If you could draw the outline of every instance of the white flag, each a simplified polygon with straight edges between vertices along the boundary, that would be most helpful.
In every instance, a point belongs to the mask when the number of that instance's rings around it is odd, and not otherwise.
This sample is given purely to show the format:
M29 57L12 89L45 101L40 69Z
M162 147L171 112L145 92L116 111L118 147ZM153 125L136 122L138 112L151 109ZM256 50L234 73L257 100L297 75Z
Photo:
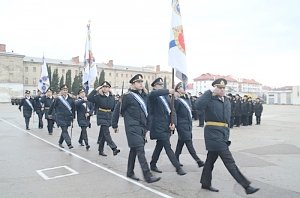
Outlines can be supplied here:
M41 93L45 94L48 89L50 85L48 73L47 67L44 57L43 58L43 63L41 67L41 74L40 78L38 82L38 88L41 92Z
M172 0L172 11L171 30L170 34L169 53L169 66L170 66L176 70L176 76L185 83L187 82L187 76L186 55L184 37L182 24L181 19L180 8L178 0Z
M90 34L91 34L90 28L90 24L88 24L87 27L87 35L85 48L84 61L84 66L83 81L83 85L87 93L91 84L95 79L97 75L97 68L95 63L95 59L92 52L91 38Z

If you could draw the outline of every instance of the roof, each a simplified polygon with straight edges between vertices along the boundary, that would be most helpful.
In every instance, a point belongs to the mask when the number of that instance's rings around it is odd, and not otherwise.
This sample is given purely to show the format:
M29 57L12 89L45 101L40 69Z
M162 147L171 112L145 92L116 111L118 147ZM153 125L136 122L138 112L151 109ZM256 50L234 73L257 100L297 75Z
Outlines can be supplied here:
M204 74L202 74L202 75L194 79L194 81L205 81L209 80L214 81L214 80L219 78L223 78L230 82L239 82L236 79L229 75L228 76L220 75L216 75L208 73Z
M73 65L77 65L77 66L79 65L75 63L71 60L63 60L55 59L45 58L45 62L47 63L54 64L60 64ZM23 60L26 62L42 63L43 62L43 58L41 57L33 57L25 56ZM83 63L80 63L78 64L83 66Z

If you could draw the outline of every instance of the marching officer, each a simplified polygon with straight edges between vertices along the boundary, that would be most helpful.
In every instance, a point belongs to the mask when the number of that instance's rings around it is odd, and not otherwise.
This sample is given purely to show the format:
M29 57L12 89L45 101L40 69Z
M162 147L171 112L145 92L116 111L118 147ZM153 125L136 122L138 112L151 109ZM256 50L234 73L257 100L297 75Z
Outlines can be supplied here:
M184 145L185 144L190 154L194 159L197 163L199 167L203 167L204 166L204 162L199 158L194 148L192 140L192 117L191 104L189 99L188 96L183 88L183 84L181 82L176 85L175 90L176 91L175 96L175 107L177 118L177 126L176 126L178 134L178 140L175 152L175 155L179 162L179 157L182 151L182 149Z
M237 166L236 167L235 161L229 149L230 142L229 139L229 128L231 112L231 107L229 99L226 97L224 97L225 93L225 87L227 82L224 78L220 78L215 80L212 84L214 88L205 92L202 96L197 99L196 105L199 110L205 109L206 117L206 125L204 129L204 135L206 148L208 151L200 182L202 184L202 188L214 192L218 192L219 190L211 186L212 172L215 162L219 156L222 160L225 166L230 173L238 183L244 187L246 194L251 194L256 192L260 189L250 186L250 181L242 174Z
M19 109L21 112L21 107L23 107L23 115L25 119L26 130L30 130L29 128L29 124L32 113L33 115L34 109L34 99L30 96L30 92L31 91L27 90L25 92L25 97L21 99L21 101L19 105Z
M44 113L44 103L42 102L42 98L40 90L38 90L37 93L38 95L34 98L35 104L35 109L36 113L38 116L39 121L38 124L38 128L41 129L43 128L43 120L42 120Z
M175 124L170 124L171 111L169 94L174 94L176 90L172 89L168 90L169 89L163 89L163 78L156 78L151 84L154 90L150 92L148 99L149 107L150 134L151 140L156 139L156 145L152 155L152 159L150 163L151 170L155 172L162 173L162 171L158 169L157 165L156 165L163 147L164 148L169 159L173 165L176 169L177 174L181 175L185 175L186 173L181 167L179 162L176 157L171 147L170 138L171 134L175 129ZM174 122L176 122L175 115L174 113Z
M48 112L48 117L53 118L52 114L55 109L55 116L57 124L61 129L61 135L59 141L59 147L64 148L62 144L64 140L65 141L69 149L72 149L73 147L71 143L71 139L68 133L68 127L73 127L73 120L75 117L75 104L74 100L68 93L68 88L65 84L60 87L60 95L55 98Z
M120 108L121 104L121 113L124 118L125 128L128 144L130 148L128 160L127 173L127 177L137 181L140 179L135 176L134 169L136 157L137 156L139 162L143 172L144 178L148 183L152 183L160 180L160 177L153 176L151 172L145 156L145 152L144 148L145 144L145 137L147 129L147 119L148 115L147 104L147 95L144 91L143 86L143 76L140 74L136 74L129 82L131 83L131 87L127 93L122 97L122 101L118 103L113 113L112 126L116 132L118 129L118 123Z
M100 124L100 129L98 139L99 146L98 151L99 151L99 155L104 156L108 156L103 152L104 146L105 141L113 151L113 155L117 155L120 151L112 139L110 134L109 127L111 126L112 114L113 109L114 111L115 104L115 100L110 91L111 85L106 81L104 81L99 87L95 89L89 94L87 99L94 104L97 116L97 123L98 127Z
M86 148L86 150L89 150L90 146L88 143L87 128L88 127L90 127L90 118L93 114L93 110L94 111L92 103L88 101L86 96L85 89L84 91L83 89L78 92L78 98L75 102L75 104L77 112L77 120L78 124L81 128L81 132L80 136L79 141L78 141L81 146L85 146L83 145L83 141L84 141Z
M49 135L52 135L53 132L54 118L55 117L53 111L52 114L54 116L50 117L52 116L49 117L49 113L48 113L51 106L54 100L53 93L53 91L49 88L46 93L46 95L42 97L41 101L44 105L45 120L46 118L47 120L47 127Z

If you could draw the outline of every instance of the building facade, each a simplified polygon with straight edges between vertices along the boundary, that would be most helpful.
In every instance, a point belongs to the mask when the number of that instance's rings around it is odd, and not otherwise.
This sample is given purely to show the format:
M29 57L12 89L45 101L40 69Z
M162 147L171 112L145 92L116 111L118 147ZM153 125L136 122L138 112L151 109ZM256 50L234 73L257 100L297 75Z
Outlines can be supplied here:
M36 57L31 57L14 53L6 52L5 45L0 44L0 102L9 102L11 97L19 97L23 96L25 90L30 90L34 96L37 91L38 82L41 72L41 67L44 59ZM105 72L105 80L111 84L113 94L121 94L122 86L124 81L124 93L130 87L129 81L135 74L140 73L144 76L144 80L148 85L151 91L150 85L154 79L161 77L166 80L167 87L171 87L172 71L161 71L160 65L139 67L118 65L114 65L113 60L107 61L109 63L96 63L97 70L98 79L102 70ZM45 59L47 64L51 69L52 73L57 68L59 80L62 76L66 77L66 74L70 69L72 82L74 77L84 70L83 63L79 61L79 57L78 56L71 59L72 60ZM94 83L92 82L92 88Z
M200 77L195 78L191 90L188 91L192 93L192 95L196 95L200 92L204 93L204 92L212 87L211 85L214 80L219 78L223 78L227 80L226 92L228 93L244 95L245 94L250 95L254 97L263 95L262 94L262 85L254 80L252 79L235 78L231 76L214 75L214 74L207 73L199 76Z
M269 104L277 104L296 105L300 105L300 86L288 86L280 88L274 89L273 89L267 92L266 97L266 103Z

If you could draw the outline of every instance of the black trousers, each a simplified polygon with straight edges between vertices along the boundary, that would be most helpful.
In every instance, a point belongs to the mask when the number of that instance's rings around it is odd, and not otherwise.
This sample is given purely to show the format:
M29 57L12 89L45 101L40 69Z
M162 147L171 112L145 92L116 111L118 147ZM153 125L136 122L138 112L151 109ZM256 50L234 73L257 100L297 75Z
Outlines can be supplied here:
M251 125L252 125L253 117L253 115L249 115L248 118L248 124Z
M152 176L151 175L150 171L149 166L146 159L145 154L144 146L137 146L139 147L134 147L130 148L130 150L128 160L127 172L127 176L130 176L134 175L134 171L135 163L136 155L137 157L139 162L144 176L144 178L148 178Z
M220 156L225 166L229 172L237 182L245 188L249 186L251 184L250 183L240 171L238 167L236 165L233 157L230 151L229 150L226 150L222 151L208 151L207 156L204 167L202 173L200 183L202 183L202 186L206 186L207 187L211 186L212 175L213 167L214 169L214 164L218 157Z
M48 133L51 134L53 133L53 130L54 120L50 119L47 119L47 125Z
M233 128L235 121L235 116L231 116L230 121L230 128Z
M182 151L182 149L184 145L185 144L190 154L196 162L197 162L201 161L197 154L196 153L195 149L194 148L192 140L187 140L183 141L178 139L177 146L176 145L175 155L179 162L179 157Z
M234 121L237 127L239 127L241 124L241 116L235 116L235 117Z
M104 143L107 142L108 146L113 150L115 150L117 147L115 143L113 141L110 134L109 127L104 125L102 125L100 126L99 139L99 145L98 150L99 152L103 152L104 147Z
M155 167L160 155L162 148L164 148L167 155L169 159L173 165L176 169L176 170L180 168L180 164L176 157L174 152L171 147L170 140L158 140L157 139L156 144L154 151L152 155L152 159L150 163L151 167Z
M260 124L261 120L261 116L256 116L256 124Z
M79 138L79 142L82 143L82 141L84 141L86 146L89 145L88 143L87 128L86 126L82 126L81 129L81 133Z
M26 129L30 128L29 127L30 117L25 117L25 121Z
M246 115L242 115L241 117L242 125L244 126L248 126L249 122L248 124L248 116Z
M71 139L68 133L68 127L66 126L60 126L62 131L61 130L61 135L59 140L59 144L62 144L63 142L64 140L69 147L71 144Z
M43 111L39 111L38 113L37 111L38 119L39 119L38 128L43 128L43 120L42 120L44 113Z

